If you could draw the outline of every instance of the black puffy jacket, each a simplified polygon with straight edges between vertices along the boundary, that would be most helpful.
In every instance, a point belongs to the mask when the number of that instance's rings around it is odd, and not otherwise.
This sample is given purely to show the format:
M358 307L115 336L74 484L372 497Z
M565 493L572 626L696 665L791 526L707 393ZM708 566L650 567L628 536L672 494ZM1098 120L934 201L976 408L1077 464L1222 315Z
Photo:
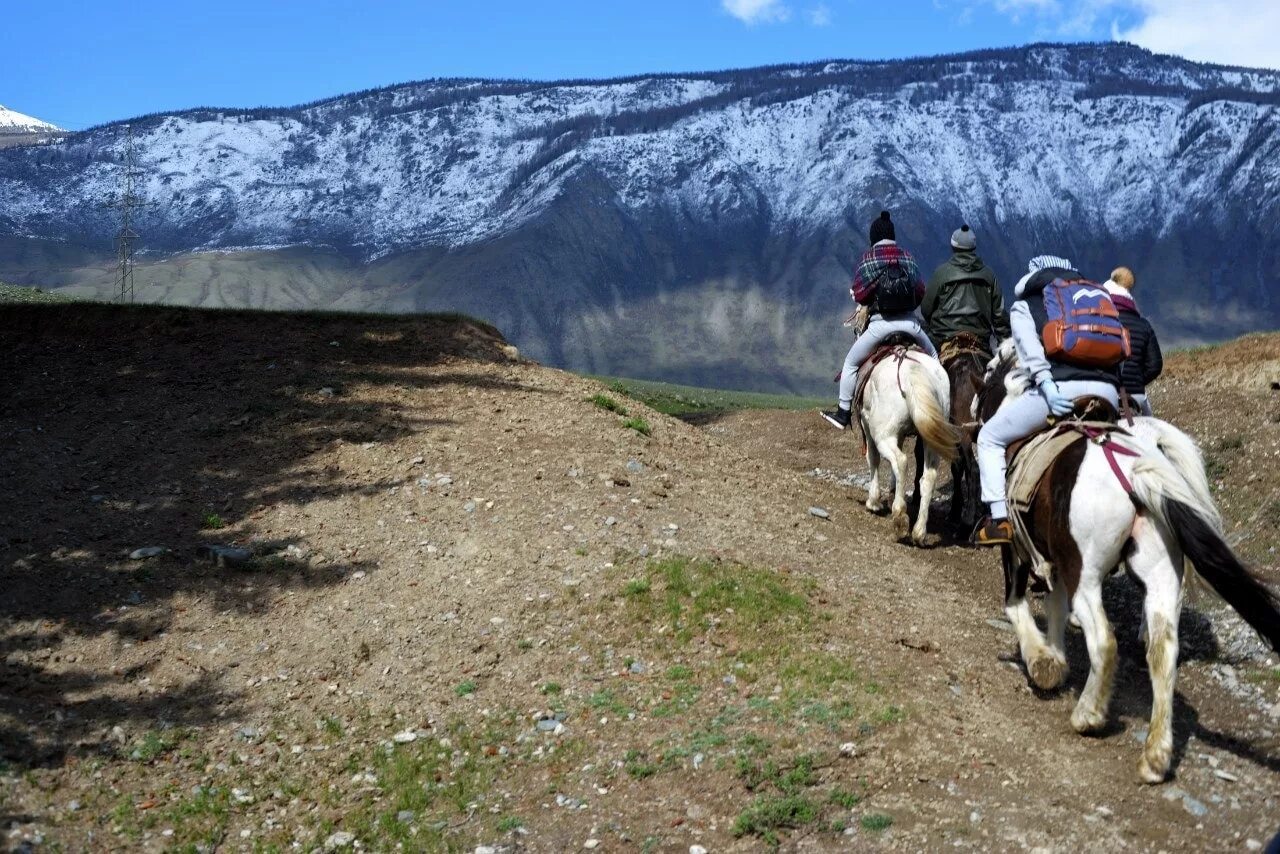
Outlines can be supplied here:
M1162 353L1154 330L1148 321L1140 315L1131 299L1113 294L1112 299L1119 311L1121 321L1128 331L1130 336L1131 354L1120 366L1122 385L1129 394L1145 394L1145 386L1159 377L1163 368Z

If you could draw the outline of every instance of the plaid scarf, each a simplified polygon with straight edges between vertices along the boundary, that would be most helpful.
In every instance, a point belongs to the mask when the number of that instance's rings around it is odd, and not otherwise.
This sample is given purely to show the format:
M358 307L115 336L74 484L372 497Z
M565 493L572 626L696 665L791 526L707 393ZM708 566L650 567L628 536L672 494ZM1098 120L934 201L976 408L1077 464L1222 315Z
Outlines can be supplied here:
M894 243L886 241L875 245L862 255L850 289L856 302L862 305L871 305L875 300L877 282L889 267L901 267L915 284L917 302L923 301L926 287L916 262L909 252Z

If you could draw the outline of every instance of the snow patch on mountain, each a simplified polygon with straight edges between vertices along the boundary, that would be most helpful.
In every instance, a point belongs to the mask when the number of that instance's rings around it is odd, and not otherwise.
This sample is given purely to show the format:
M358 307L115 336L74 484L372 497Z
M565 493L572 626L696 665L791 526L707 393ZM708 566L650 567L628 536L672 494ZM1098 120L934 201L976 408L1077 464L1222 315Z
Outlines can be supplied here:
M18 112L0 105L0 134L44 134L61 132L60 128L52 124Z

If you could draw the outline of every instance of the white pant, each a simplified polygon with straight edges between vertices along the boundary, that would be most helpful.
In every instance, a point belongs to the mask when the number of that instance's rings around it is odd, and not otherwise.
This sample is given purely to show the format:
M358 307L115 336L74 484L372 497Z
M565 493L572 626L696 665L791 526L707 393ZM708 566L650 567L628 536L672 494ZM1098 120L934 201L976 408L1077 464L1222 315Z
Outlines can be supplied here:
M990 505L992 518L1007 518L1006 493L1006 466L1005 451L1009 444L1026 437L1045 427L1050 413L1048 403L1039 389L1033 389L1004 404L982 428L977 438L977 458L980 470L981 492L982 500ZM1097 381L1072 381L1058 384L1059 393L1071 399L1087 396L1101 397L1119 408L1118 390L1109 383Z
M892 319L887 319L877 314L870 321L866 330L858 336L846 357L842 371L839 386L839 408L850 409L856 387L859 367L874 351L884 339L895 333L904 333L913 337L921 348L935 358L939 355L915 315L897 316Z

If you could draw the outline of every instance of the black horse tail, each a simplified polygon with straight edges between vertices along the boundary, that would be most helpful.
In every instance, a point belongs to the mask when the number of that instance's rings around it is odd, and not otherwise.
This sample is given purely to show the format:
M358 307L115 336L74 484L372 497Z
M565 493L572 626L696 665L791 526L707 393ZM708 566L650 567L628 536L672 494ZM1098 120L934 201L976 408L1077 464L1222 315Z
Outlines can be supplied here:
M1165 498L1164 508L1172 533L1200 576L1275 650L1280 651L1280 598L1260 581L1238 558L1215 526L1192 506L1172 498Z

